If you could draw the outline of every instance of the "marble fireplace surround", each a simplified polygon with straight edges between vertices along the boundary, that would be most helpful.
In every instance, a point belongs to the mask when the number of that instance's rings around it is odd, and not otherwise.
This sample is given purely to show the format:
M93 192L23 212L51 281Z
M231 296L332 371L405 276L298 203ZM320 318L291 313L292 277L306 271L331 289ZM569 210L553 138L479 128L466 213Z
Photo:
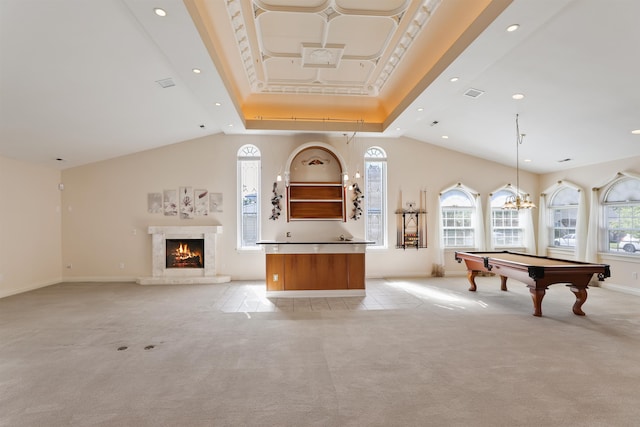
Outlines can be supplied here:
M230 277L216 274L217 235L222 233L222 226L149 226L148 233L152 235L152 277L142 277L137 279L137 283L143 285L201 284L224 283L230 282ZM204 239L204 268L166 268L166 239Z

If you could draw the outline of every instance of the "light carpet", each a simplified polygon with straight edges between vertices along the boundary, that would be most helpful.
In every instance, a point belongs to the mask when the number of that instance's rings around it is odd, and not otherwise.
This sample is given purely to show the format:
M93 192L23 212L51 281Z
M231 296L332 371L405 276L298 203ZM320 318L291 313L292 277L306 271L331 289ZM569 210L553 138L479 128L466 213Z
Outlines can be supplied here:
M64 283L0 300L0 426L484 426L637 426L640 419L640 298L600 288L590 288L583 318L570 312L575 297L564 285L551 286L542 304L543 318L533 317L531 299L525 285L511 281L509 293L499 291L499 278L477 277L478 292L468 292L466 277L368 280L369 294L359 302L350 298L344 305L331 300L297 311L287 302L263 299L261 282L238 282L216 285L141 286L130 283ZM259 304L239 304L235 310L224 310L232 299L242 296Z

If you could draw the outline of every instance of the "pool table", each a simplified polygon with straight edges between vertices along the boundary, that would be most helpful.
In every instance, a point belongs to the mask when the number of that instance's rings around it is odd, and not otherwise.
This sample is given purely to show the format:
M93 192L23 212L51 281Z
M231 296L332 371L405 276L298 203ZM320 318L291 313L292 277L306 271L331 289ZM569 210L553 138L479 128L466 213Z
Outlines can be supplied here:
M482 272L489 272L501 276L501 290L507 291L507 277L527 284L533 300L534 310L533 316L542 316L541 305L545 292L549 285L560 283L565 283L575 295L576 301L573 306L573 313L577 315L585 315L581 308L587 298L587 291L588 285L594 274L597 274L598 280L603 281L606 277L610 277L610 270L609 265L557 259L508 251L497 251L493 252L455 252L455 258L459 263L464 260L467 268L467 276L471 286L468 291L476 291L475 277Z

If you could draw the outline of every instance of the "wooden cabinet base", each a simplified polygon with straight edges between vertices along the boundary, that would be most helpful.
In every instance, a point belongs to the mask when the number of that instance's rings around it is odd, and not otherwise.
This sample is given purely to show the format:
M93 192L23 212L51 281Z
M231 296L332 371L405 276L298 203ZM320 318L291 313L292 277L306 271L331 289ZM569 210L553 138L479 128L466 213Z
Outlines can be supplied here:
M266 280L267 290L272 291L280 291L284 290L283 283L284 285L284 259L286 255L280 254L268 254L266 257L266 273L267 271Z
M266 254L266 277L267 291L333 290L360 289L365 289L365 253L321 253L319 254Z

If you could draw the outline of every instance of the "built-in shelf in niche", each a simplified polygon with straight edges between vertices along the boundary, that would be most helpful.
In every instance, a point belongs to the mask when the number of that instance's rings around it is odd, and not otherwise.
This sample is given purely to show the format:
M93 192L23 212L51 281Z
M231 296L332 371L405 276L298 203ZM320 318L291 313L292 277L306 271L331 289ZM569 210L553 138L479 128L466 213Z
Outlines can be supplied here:
M339 182L290 182L288 189L288 211L290 220L310 220L314 219L327 220L345 220L345 202L344 186Z
M346 192L343 183L343 176L346 172L343 163L338 155L333 151L331 146L321 143L311 143L300 147L290 156L285 173L287 189L287 221L314 220L333 220L346 221Z

